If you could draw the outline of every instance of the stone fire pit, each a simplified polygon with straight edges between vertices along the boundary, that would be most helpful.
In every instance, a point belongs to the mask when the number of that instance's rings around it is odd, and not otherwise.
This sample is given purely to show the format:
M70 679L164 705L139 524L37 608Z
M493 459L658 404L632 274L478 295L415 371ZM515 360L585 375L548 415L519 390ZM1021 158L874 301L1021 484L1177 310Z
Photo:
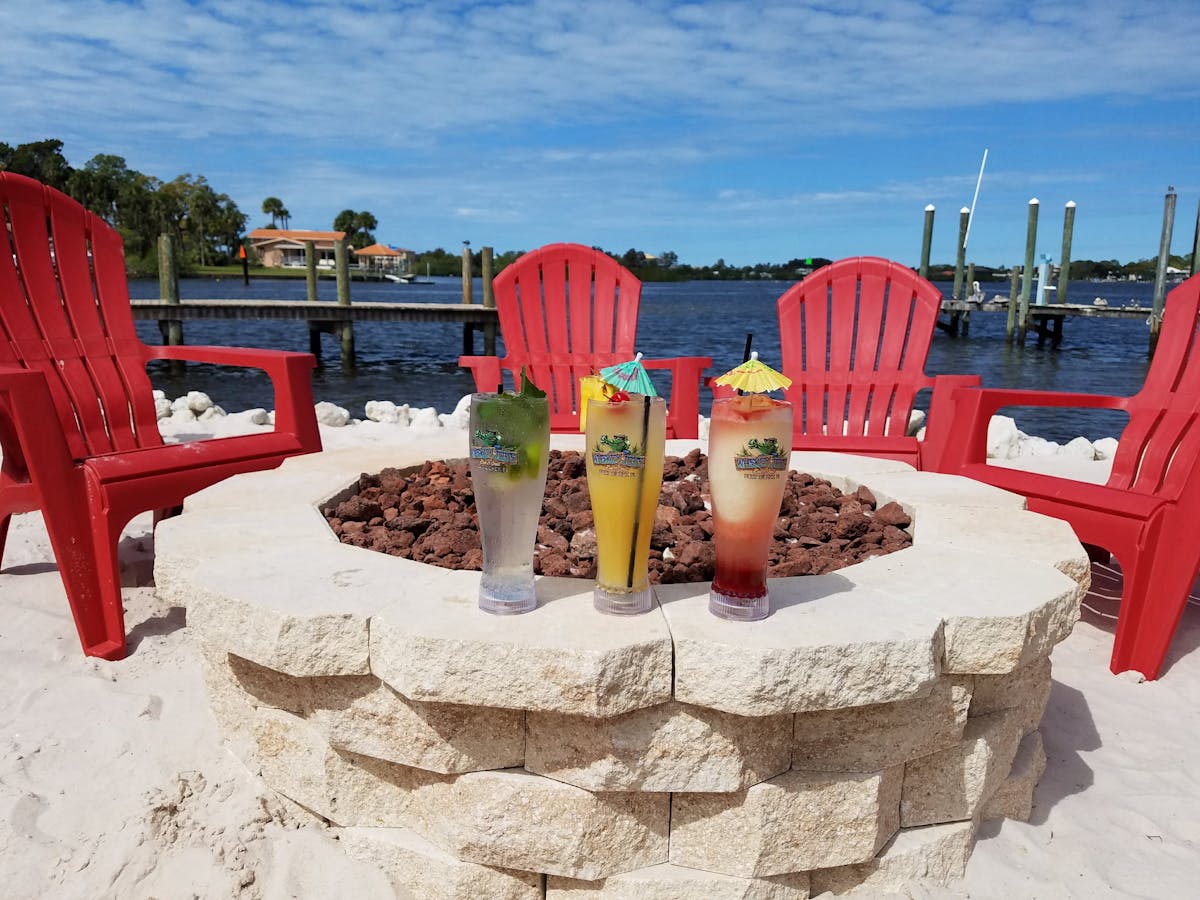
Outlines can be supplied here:
M156 540L155 580L161 595L183 606L205 649L212 709L241 759L278 792L332 823L348 853L375 863L418 898L800 899L826 891L881 890L917 877L947 882L963 874L980 821L1001 816L1026 818L1045 759L1038 727L1050 688L1050 650L1071 631L1089 576L1088 558L1067 524L1023 510L1022 498L964 479L917 472L900 463L844 455L794 453L792 465L850 492L865 483L882 503L895 499L913 516L913 547L829 574L772 580L773 615L759 623L724 622L707 614L707 584L658 586L659 609L636 618L605 617L592 610L590 581L541 578L538 610L525 616L491 617L475 609L479 573L445 570L340 544L318 509L362 474L463 454L458 434L394 449L339 451L292 459L277 471L240 476L192 497L183 516L160 524ZM683 455L696 444L668 441L668 453ZM556 436L555 447L580 449L581 440Z

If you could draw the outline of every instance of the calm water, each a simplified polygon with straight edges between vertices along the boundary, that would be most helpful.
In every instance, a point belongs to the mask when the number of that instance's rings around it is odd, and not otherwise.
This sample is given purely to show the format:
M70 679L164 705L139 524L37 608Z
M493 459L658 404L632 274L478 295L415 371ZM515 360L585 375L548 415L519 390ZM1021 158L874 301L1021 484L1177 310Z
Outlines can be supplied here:
M1022 349L1004 343L1004 313L973 314L970 338L952 338L936 333L927 366L928 373L978 373L986 386L1123 394L1135 392L1145 379L1148 330L1143 320L1067 319L1061 349L1037 349L1032 340ZM341 373L337 338L322 335L325 366L314 374L315 399L335 402L361 418L367 400L388 400L450 412L461 397L474 389L471 377L457 366L462 330L456 325L429 323L357 323L354 332L360 365L352 376ZM753 332L755 347L768 364L779 365L775 302L788 283L766 282L695 282L645 285L639 323L639 349L649 358L702 354L714 358L712 373L719 374L741 362L746 333ZM151 369L153 383L172 399L190 389L203 390L228 411L274 406L269 382L258 372L190 364L184 377L174 380L161 368ZM308 329L300 322L216 320L184 322L185 342L308 351ZM1062 442L1082 433L1092 439L1120 433L1124 414L1099 411L1048 411L1029 408L1011 411L1022 430ZM238 279L181 281L182 298L305 299L304 281L254 280L248 288ZM405 302L459 302L461 279L436 277L432 285L352 284L354 300ZM1071 284L1069 300L1079 303L1103 296L1111 306L1151 305L1151 283L1077 283ZM157 298L157 281L131 282L132 297ZM161 342L155 322L138 322L139 335L148 343ZM983 285L988 296L1007 293L1007 282ZM335 299L334 283L320 283L320 300ZM482 336L476 336L477 352L482 352Z

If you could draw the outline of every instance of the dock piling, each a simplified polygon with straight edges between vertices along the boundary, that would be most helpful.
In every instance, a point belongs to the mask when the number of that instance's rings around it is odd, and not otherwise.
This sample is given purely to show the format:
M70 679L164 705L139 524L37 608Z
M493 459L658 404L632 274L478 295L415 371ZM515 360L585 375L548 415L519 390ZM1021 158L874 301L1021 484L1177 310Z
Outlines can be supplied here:
M158 260L160 296L165 303L177 307L180 303L179 276L173 238L169 233L162 233L158 240ZM182 319L168 319L158 322L164 345L177 346L183 344L183 334ZM186 366L182 360L173 360L168 363L171 375L182 375Z
M1168 189L1164 199L1163 222L1155 278L1152 307L1152 313L1150 318L1149 355L1153 357L1159 336L1165 299L1166 270L1168 266L1176 202L1176 194L1172 185Z
M929 263L934 222L935 208L934 204L928 204L925 208L923 235L919 269L919 276L928 280Z
M1017 320L1017 342L1024 347L1028 326L1030 294L1034 268L1039 202L1038 198L1032 198L1029 202L1025 256Z
M1054 302L1058 304L1066 304L1069 281L1070 257L1072 245L1074 217L1075 217L1076 205L1074 201L1068 201L1065 205L1060 271Z
M305 241L306 281L306 297L309 302L316 302L318 298L318 287L315 242L311 241ZM316 357L318 365L321 365L321 330L319 326L309 325L309 344L310 352Z
M335 254L335 269L337 284L337 302L339 306L351 306L347 240L343 238L334 242ZM341 348L341 367L343 372L352 373L356 368L353 323L348 318L338 326Z
M495 299L492 282L493 274L493 248L485 245L481 250L481 269L483 300L483 307L488 308L495 308ZM494 323L484 325L484 356L495 356L496 327Z

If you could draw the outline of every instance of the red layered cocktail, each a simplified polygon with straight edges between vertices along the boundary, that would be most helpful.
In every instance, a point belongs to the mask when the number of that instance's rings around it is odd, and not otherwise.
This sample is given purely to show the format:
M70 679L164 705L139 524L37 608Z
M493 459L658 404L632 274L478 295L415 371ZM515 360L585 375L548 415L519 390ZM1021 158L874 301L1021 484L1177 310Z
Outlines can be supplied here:
M791 404L758 393L714 400L710 425L708 465L715 533L716 571L710 594L709 610L721 618L748 620L765 618L769 612L766 572L769 548L778 517L787 476L791 448L793 415Z

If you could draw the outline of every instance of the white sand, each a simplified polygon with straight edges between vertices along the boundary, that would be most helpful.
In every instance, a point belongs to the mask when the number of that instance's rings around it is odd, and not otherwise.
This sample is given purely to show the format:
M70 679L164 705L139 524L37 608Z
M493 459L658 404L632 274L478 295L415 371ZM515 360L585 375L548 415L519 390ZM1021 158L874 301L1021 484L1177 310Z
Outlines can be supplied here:
M206 704L198 654L180 609L164 608L153 593L149 516L133 521L121 546L132 653L120 663L83 658L39 514L14 517L0 576L0 668L6 679L0 727L0 895L7 898L281 898L404 898L373 868L349 861L321 828L295 816L225 751ZM914 885L909 896L947 898L1177 898L1196 896L1200 857L1200 604L1190 603L1161 680L1144 684L1108 673L1115 607L1112 587L1100 573L1083 620L1054 654L1054 687L1042 728L1050 764L1036 794L1032 823L985 823L965 880L950 890ZM322 430L327 448L419 439L412 429L367 422ZM166 433L180 435L254 430L244 416L198 423L163 424Z

